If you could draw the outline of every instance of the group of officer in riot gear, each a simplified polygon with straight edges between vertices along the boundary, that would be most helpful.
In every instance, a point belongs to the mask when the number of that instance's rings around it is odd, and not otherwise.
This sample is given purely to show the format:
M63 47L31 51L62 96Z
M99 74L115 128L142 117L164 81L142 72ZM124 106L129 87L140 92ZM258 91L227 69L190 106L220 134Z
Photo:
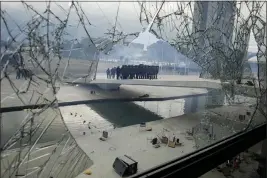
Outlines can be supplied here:
M17 67L16 68L16 79L19 79L24 78L25 80L29 78L32 78L33 74L31 70L23 68L19 66Z
M141 65L124 65L116 67L115 67L111 69L108 68L106 72L107 76L108 79L115 78L115 73L117 79L157 79L157 77L159 70L159 66L152 66L140 64Z

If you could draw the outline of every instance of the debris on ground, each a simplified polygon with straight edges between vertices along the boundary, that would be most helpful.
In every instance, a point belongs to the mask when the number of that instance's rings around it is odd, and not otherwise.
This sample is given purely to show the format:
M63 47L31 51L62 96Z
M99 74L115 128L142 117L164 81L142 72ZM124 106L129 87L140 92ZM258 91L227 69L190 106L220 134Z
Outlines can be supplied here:
M146 124L147 123L143 122L141 123L140 124L139 131L142 131L146 129Z
M167 144L168 144L168 138L166 136L162 136L161 141L162 143Z
M138 169L138 162L136 161L132 158L130 156L124 155L125 156L117 157L115 160L112 166L117 174L122 177L128 176L132 175L136 173Z
M152 127L148 127L147 126L146 131L152 131Z
M168 144L169 147L174 148L175 148L176 145L175 142L171 141L169 141Z
M103 131L102 136L103 138L107 139L108 137L108 132L107 131Z
M156 145L158 141L158 139L156 137L151 140L152 145Z
M107 140L102 137L98 138L102 141L106 141Z
M159 148L160 146L160 144L156 144L152 146L155 148Z
M89 175L93 174L91 173L93 172L89 169L88 169L84 171L84 174Z
M149 97L149 95L148 94L144 94L144 95L139 96L139 98Z
M108 132L107 131L103 131L102 134L102 135L99 139L102 141L106 141L108 138Z

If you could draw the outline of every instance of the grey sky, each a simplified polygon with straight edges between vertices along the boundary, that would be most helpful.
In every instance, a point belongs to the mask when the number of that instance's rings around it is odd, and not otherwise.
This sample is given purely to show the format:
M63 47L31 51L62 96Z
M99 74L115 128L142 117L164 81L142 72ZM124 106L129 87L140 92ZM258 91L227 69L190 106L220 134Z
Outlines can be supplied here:
M115 22L116 13L119 6L118 25L118 29L127 33L138 32L142 30L142 27L139 20L140 7L137 2L94 2L80 2L81 5L89 20L92 24L92 26L87 26L88 30L89 30L91 35L96 37L103 36L107 29L111 29L111 27ZM2 2L2 8L7 10L12 17L21 23L24 19L30 18L32 16L27 9L23 6L21 2ZM71 30L73 36L79 39L85 35L83 28L77 28L78 19L76 14L73 9L72 15L70 18L73 26ZM62 6L63 9L68 9L70 3L57 1L52 3L51 4L51 8L55 14L59 16L64 19L66 13L58 6ZM34 8L40 12L44 12L46 8L46 2L28 2L28 4L31 4ZM250 40L250 50L257 50L256 43L252 36L252 40ZM155 12L155 3L149 2L148 5L149 10ZM169 5L171 11L172 5Z

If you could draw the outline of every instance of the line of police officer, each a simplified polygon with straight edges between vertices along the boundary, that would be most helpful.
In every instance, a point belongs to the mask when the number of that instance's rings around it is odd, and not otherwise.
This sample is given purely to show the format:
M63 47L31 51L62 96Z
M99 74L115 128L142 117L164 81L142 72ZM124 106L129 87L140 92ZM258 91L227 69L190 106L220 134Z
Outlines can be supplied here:
M157 79L157 77L159 70L159 66L150 66L141 64L139 65L122 65L120 68L119 66L115 68L110 69L108 68L106 72L107 76L107 78L115 78L115 75L114 75L116 72L116 78L119 79Z

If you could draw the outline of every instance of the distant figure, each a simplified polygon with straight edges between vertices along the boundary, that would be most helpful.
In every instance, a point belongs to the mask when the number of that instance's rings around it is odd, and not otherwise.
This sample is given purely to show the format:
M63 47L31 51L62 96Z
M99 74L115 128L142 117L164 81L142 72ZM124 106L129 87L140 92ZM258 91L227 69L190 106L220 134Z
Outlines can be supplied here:
M25 78L26 81L27 79L26 70L23 68L20 70L21 77Z
M109 67L106 71L107 78L109 79L110 77L110 71Z
M113 79L115 78L116 68L114 66L111 70L111 74Z
M20 67L17 67L16 72L16 79L20 79L21 73L20 75L21 71Z
M118 80L120 76L120 68L119 65L116 69L116 73L117 79Z

